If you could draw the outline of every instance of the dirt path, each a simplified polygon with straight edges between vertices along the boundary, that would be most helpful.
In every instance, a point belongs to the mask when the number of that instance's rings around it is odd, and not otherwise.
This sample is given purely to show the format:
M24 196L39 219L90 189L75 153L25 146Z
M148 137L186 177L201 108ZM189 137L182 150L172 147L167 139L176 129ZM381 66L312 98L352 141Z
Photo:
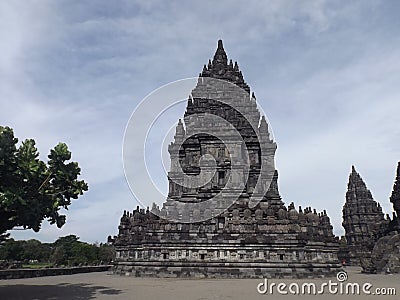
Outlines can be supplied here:
M265 294L257 293L257 286L264 280L258 279L162 279L123 277L111 275L105 272L23 279L7 280L0 280L0 300L35 299L59 300L64 299L146 299L151 300L194 299L198 300L209 299L227 299L231 300L238 299L242 300L259 299L339 299L399 299L400 291L400 275L369 275L361 274L357 268L347 268L348 278L344 283L358 283L362 289L362 284L369 283L373 284L369 289L371 295L364 294L360 291L361 295L340 295L340 290L336 295L328 294L328 285L324 288L326 294L313 296L307 295L291 295L288 289L289 284L296 283L301 290L303 283L314 283L318 291L323 283L328 284L330 279L333 284L338 282L336 278L291 280L269 279L267 284L275 283L272 296L269 291ZM396 296L384 296L372 295L377 289L382 287L391 288L396 288ZM280 295L277 289L277 285L283 282L288 285L282 290L287 291L290 295ZM292 291L295 291L295 284L292 284Z

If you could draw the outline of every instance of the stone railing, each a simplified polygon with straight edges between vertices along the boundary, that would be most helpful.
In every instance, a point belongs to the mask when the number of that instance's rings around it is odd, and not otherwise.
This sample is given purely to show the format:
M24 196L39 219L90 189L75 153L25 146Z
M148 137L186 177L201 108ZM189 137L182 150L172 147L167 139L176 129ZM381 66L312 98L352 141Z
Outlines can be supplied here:
M11 279L26 278L47 276L66 275L70 275L80 273L97 272L101 272L111 270L112 266L110 265L103 265L99 266L85 266L81 267L59 268L52 268L30 269L18 269L0 270L0 279Z

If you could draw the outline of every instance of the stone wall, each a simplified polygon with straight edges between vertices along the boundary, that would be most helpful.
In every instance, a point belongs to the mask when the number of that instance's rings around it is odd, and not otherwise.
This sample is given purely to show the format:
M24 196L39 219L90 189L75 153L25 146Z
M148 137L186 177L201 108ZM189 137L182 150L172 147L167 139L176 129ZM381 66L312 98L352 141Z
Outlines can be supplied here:
M53 268L31 269L18 269L0 270L0 279L12 279L27 278L47 276L70 275L79 273L100 272L106 271L110 270L112 266L108 265L103 265L101 266L88 266L82 267L60 268Z
M181 262L172 264L169 262L163 262L124 262L114 267L114 273L122 276L145 277L178 278L308 278L327 277L336 275L341 269L337 264L317 263L310 263L306 264L302 263L272 262L243 263L239 261L227 263L215 262L193 262Z

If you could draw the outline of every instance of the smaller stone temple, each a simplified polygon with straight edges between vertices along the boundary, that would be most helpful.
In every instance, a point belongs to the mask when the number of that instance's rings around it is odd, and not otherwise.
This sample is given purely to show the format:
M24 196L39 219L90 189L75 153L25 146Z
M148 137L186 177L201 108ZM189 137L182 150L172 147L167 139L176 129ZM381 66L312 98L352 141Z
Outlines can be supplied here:
M374 200L370 191L353 165L352 170L349 177L347 193L346 194L346 201L343 207L343 226L345 230L345 237L347 244L348 258L346 263L354 265L361 265L363 259L369 259L376 242L384 233L388 227L389 221L384 215L380 204Z
M369 259L364 260L362 265L364 273L400 273L400 210L399 212L400 204L400 161L397 167L397 172L393 189L390 199L393 205L394 211L392 220L389 219L388 225L382 237L377 240L374 246Z

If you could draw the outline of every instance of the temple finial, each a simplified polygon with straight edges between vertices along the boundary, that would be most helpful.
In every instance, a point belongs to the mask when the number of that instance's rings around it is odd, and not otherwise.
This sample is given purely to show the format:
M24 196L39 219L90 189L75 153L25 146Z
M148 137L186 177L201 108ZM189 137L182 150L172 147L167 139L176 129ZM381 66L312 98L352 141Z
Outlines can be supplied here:
M228 64L227 55L223 47L222 39L218 41L218 46L213 59L212 63L213 65L218 64L226 65Z
M185 130L181 119L180 118L176 127L175 140L177 141L181 141L183 138L185 134Z
M261 118L259 129L260 129L260 132L267 133L268 133L268 125L266 121L264 114Z

